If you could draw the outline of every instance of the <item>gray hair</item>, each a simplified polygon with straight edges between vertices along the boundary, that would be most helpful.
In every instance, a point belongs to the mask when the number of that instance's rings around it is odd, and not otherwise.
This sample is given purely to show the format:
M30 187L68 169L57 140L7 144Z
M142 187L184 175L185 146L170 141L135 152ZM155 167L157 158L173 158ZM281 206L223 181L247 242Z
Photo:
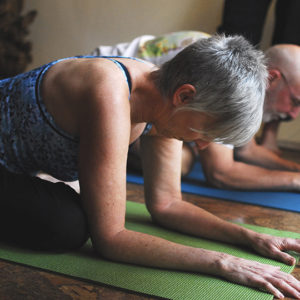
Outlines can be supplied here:
M177 110L189 110L203 112L216 118L214 125L210 128L205 128L201 133L216 141L240 146L248 142L259 129L262 118L264 100L268 74L263 53L255 48L241 36L215 35L209 38L201 39L187 47L151 74L159 91L166 97L171 97L182 84L192 84L197 91L192 101ZM191 129L198 132L200 130Z

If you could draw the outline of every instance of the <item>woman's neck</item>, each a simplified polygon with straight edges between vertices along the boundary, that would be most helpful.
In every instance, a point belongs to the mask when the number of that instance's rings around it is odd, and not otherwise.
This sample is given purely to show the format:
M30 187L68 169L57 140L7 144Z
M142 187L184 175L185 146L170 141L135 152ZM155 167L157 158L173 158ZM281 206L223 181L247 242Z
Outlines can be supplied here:
M162 117L169 108L169 105L166 98L162 96L154 82L148 74L136 87L132 94L130 99L131 111L131 118L133 123L143 123L141 122L151 123L155 124L156 121Z

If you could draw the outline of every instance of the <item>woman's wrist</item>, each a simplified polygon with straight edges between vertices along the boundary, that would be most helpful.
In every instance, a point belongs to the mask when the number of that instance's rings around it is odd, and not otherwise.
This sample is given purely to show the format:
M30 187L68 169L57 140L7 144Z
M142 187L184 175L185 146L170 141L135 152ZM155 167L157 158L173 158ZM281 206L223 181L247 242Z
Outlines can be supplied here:
M255 240L259 237L259 233L256 232L241 226L239 226L238 240L238 244L241 245L252 247L253 243L255 243Z
M225 271L226 273L226 265L228 260L230 260L231 255L224 253L211 250L199 249L202 253L198 256L201 257L201 258L198 265L196 263L196 267L195 271L204 273L217 276L221 276Z
M246 245L251 248L255 250L260 243L264 241L266 235L261 233L256 232L251 230L247 230L247 232L245 234L245 245Z

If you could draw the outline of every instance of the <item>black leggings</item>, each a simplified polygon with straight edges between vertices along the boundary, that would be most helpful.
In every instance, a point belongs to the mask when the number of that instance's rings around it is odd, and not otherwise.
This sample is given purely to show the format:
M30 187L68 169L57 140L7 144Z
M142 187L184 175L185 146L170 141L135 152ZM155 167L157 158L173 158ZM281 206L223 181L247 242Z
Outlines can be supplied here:
M88 229L86 217L80 203L80 196L70 187L63 183L53 183L36 177L32 177L25 175L20 175L9 172L0 166L0 240L13 243L19 246L37 250L62 251L74 249L81 247L86 241L88 237Z

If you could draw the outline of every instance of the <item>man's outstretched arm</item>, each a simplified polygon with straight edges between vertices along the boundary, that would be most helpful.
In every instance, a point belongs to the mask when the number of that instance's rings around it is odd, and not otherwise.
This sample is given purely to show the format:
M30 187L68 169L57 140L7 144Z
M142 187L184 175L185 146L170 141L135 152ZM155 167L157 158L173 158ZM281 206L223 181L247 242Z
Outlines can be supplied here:
M285 171L300 172L300 164L295 162L284 159L279 156L272 151L264 147L257 144L253 138L248 144L242 147L234 149L234 155L237 160L250 164L270 169Z
M209 183L216 187L223 188L250 189L282 190L289 191L300 191L300 172L283 171L277 170L272 170L255 165L235 160L233 150L223 145L212 143L204 150L200 152L200 157L205 174Z

